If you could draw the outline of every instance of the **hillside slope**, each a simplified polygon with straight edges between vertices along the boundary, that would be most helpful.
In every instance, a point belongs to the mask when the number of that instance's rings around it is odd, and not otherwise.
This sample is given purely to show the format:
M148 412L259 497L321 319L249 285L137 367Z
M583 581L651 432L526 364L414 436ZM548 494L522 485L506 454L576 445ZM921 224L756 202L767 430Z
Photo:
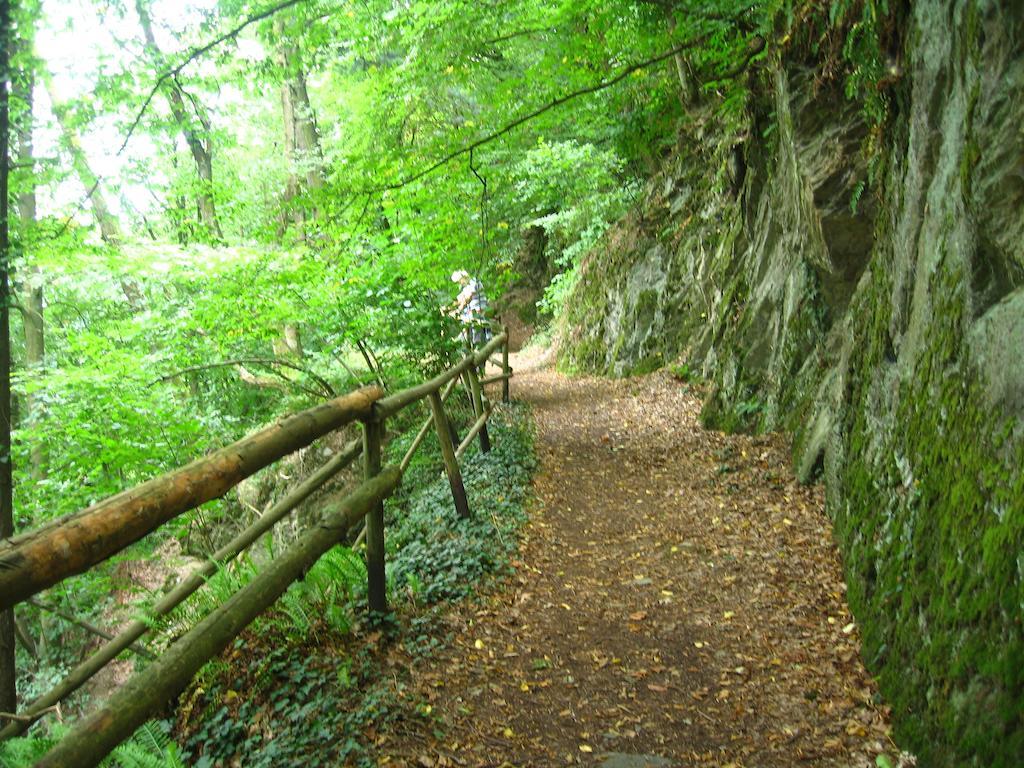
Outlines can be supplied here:
M900 49L893 62L892 111L883 131L874 132L841 88L819 78L813 56L791 52L750 74L753 96L745 115L727 130L709 113L682 133L675 156L650 186L645 200L586 260L562 321L562 366L622 375L680 360L715 383L703 411L707 423L725 428L787 429L794 435L794 463L803 480L822 474L848 580L850 603L863 629L865 662L878 674L902 739L929 765L1024 765L1024 419L1024 48L1024 6L1014 3L915 1L898 24ZM863 148L869 135L882 169L871 185Z

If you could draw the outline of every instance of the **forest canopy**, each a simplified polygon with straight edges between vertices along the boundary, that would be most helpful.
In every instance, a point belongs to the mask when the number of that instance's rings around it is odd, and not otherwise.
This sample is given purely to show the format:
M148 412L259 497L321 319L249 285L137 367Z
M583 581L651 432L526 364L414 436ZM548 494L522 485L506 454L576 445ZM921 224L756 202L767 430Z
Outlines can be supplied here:
M565 272L623 211L646 173L671 145L674 123L683 118L679 78L690 74L701 88L729 87L713 80L747 50L761 17L745 4L667 5L652 2L348 3L291 0L275 4L80 1L17 3L12 27L10 271L16 310L13 316L15 506L21 526L38 524L228 440L284 408L366 379L366 363L415 368L444 358L442 306L452 300L451 271L464 268L479 276L494 296L523 274L518 255L532 229L544 233L538 282Z

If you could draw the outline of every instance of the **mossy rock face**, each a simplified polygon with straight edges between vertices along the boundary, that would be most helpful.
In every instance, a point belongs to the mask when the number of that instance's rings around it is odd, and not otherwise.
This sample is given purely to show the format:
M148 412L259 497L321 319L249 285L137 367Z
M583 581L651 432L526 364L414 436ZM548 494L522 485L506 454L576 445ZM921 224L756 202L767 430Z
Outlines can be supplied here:
M908 72L902 95L910 111L893 147L883 195L890 213L878 229L870 276L855 296L844 353L846 387L836 428L841 448L825 454L829 504L848 574L850 603L863 625L865 654L894 710L898 737L918 751L922 764L940 766L1015 766L1024 764L1024 457L1021 437L1024 406L1021 357L1003 350L1024 348L1024 277L1013 270L1024 252L1019 236L1011 246L1004 234L1020 231L1023 188L1006 162L1006 147L1022 157L1021 125L1024 120L1024 73L1018 41L1024 33L1024 8L981 4L917 3L907 52ZM1002 167L978 159L978 147L991 147ZM1016 212L1007 211L1003 194L1015 199Z
M642 207L608 234L602 252L593 254L565 319L564 358L580 369L624 375L682 357L711 384L702 417L709 426L725 429L788 429L794 435L794 462L804 480L821 475L848 577L850 602L863 633L865 657L893 708L898 740L927 766L1024 766L1024 217L1024 49L1024 3L918 0L909 8L893 101L900 106L886 128L881 181L852 208L850 202L867 173L862 148L867 130L857 107L789 61L767 67L749 103L750 130L701 128L702 134L680 137L680 152L650 188ZM724 183L738 148L745 160L745 176L738 195Z

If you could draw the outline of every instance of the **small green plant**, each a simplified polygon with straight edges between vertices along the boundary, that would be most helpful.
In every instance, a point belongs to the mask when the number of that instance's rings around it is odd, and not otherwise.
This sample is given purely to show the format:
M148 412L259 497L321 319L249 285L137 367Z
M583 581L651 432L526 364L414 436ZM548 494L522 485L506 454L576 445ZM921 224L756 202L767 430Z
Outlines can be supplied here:
M860 180L855 186L851 193L850 208L851 214L856 214L859 202L862 196L866 186L866 181Z
M690 366L689 362L683 362L670 367L670 373L674 378L684 383L689 384L695 383L700 377L698 372Z
M326 553L310 570L302 580L292 585L281 599L267 621L286 635L291 642L302 642L315 632L322 621L330 631L340 635L347 634L351 627L351 603L354 596L363 593L366 581L366 568L362 557L348 548L338 546Z
M744 421L750 421L757 417L763 410L764 406L762 402L755 398L751 397L736 404L734 409L737 416Z

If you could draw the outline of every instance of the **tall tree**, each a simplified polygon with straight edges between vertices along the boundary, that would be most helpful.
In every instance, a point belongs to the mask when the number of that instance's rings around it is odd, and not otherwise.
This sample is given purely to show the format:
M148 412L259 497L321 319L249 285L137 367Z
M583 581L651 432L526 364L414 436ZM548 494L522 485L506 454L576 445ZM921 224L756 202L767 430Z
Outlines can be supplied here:
M106 199L101 179L93 172L67 105L58 98L49 73L44 66L41 70L44 86L49 96L53 112L60 127L64 146L69 154L75 172L85 190L103 241L113 245L121 241L121 230L116 217L111 211Z
M9 327L9 258L10 254L8 185L9 175L9 82L11 78L11 44L13 40L11 4L8 0L0 0L0 538L13 536L13 492L11 450L11 357ZM13 608L0 613L0 711L15 713L17 706L15 655L15 629Z
M14 131L17 141L17 166L22 173L17 194L17 205L20 223L20 242L23 250L30 247L35 237L35 225L37 214L36 183L33 138L35 62L31 60L13 80L12 94L20 104L20 113ZM26 367L31 371L40 369L44 366L45 346L44 305L44 285L38 266L23 267L24 275L20 281L23 285L19 307L23 320ZM39 477L45 476L45 461L41 442L32 447L31 463L33 475ZM30 392L24 397L25 417L29 419L38 415L39 405L37 396ZM19 51L25 56L29 47L22 39Z
M309 97L301 48L293 42L284 20L279 18L275 20L274 27L275 38L279 41L278 58L283 75L281 98L285 151L290 163L290 173L285 194L285 204L289 204L305 191L320 189L323 185L323 157L313 109ZM301 222L305 217L300 213L293 213L291 219Z
M213 192L213 147L211 135L211 124L207 111L194 96L188 96L195 119L191 115L186 103L186 94L176 78L171 78L166 83L165 90L172 115L189 148L195 163L200 183L197 201L200 220L209 235L216 239L222 239L222 231L218 220ZM146 50L154 60L160 60L162 55L154 34L148 0L135 0L135 8L144 34Z

